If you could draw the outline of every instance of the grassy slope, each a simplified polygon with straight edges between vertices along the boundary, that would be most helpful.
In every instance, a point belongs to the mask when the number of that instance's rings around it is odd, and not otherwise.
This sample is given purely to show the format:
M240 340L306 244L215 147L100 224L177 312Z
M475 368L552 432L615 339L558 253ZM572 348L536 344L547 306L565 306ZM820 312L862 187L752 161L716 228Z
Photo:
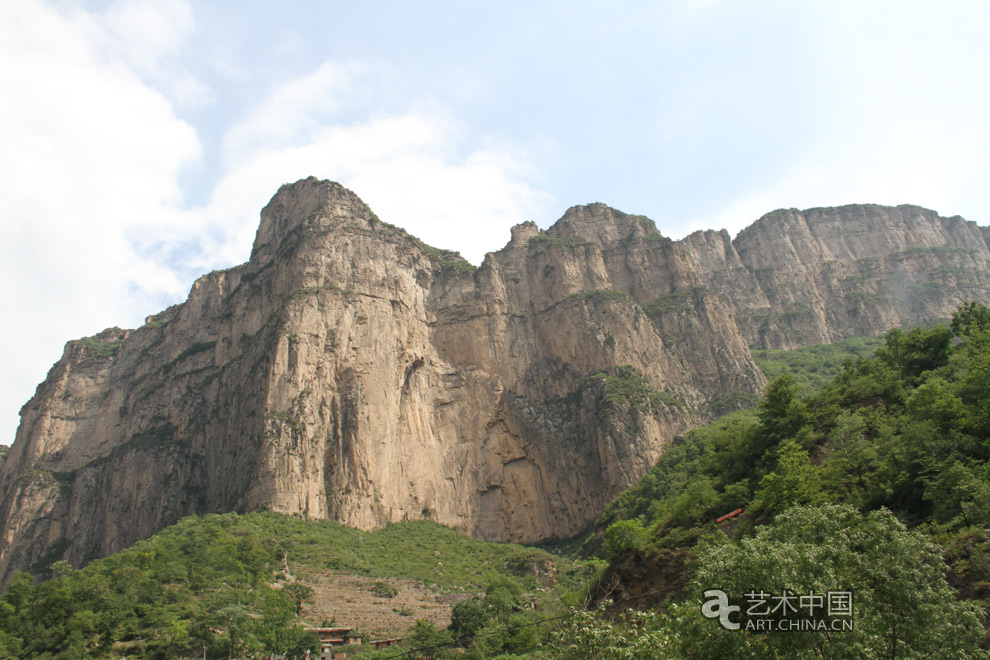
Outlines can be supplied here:
M493 582L510 581L520 592L537 593L547 604L588 579L587 569L571 560L520 545L485 543L429 521L402 523L367 532L324 521L307 521L273 513L231 514L187 518L131 548L75 571L63 561L53 566L54 579L33 586L25 573L15 579L0 603L0 657L184 657L190 650L207 646L219 658L230 643L228 633L235 613L246 621L243 644L261 644L266 617L285 602L285 586L295 582L311 585L341 573L367 577L369 590L377 579L400 578L416 580L434 592L480 592ZM558 582L554 592L543 592L544 582L537 573L555 572ZM393 609L389 598L381 598L382 608ZM279 625L289 627L297 618L293 616ZM347 620L337 619L336 625L351 625ZM283 571L286 560L292 577ZM173 631L165 639L162 630Z
M802 392L808 394L821 388L839 373L846 361L871 356L883 343L883 337L854 337L831 344L817 344L794 350L752 350L753 357L770 383L785 373L792 373Z

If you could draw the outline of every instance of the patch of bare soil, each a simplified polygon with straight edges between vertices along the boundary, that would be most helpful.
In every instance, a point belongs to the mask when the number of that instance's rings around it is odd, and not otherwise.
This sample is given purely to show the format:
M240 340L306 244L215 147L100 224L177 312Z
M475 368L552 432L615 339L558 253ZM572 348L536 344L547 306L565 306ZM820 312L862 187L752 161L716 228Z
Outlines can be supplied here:
M327 573L322 575L308 577L304 583L314 589L314 602L304 604L303 617L316 626L326 621L337 627L349 627L358 632L366 632L374 636L402 636L419 618L445 628L450 622L451 609L456 602L477 594L445 594L427 589L419 582L412 580L373 578L339 573Z

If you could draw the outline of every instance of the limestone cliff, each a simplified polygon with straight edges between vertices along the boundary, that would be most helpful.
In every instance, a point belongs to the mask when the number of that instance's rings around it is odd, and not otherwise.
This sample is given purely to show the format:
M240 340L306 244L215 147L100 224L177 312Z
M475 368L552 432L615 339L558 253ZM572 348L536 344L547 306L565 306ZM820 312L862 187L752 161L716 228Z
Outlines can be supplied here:
M4 574L64 558L75 565L119 550L189 513L267 509L365 527L406 519L431 518L487 539L528 541L578 532L616 494L637 480L659 456L668 441L740 391L753 395L766 384L737 331L729 306L705 288L687 254L646 220L597 205L573 208L546 233L529 223L514 227L510 243L475 269L453 253L436 250L378 219L355 195L336 184L309 179L282 188L264 210L249 263L198 279L185 303L162 312L134 331L116 330L71 343L23 411L18 435L0 474L0 569Z
M827 343L844 337L877 334L894 327L911 326L949 317L961 302L969 300L987 301L990 296L990 230L957 217L946 218L917 206L856 205L832 208L778 210L764 216L730 241L727 232L696 232L683 241L703 279L732 309L740 329L750 345L763 348L790 348L815 343Z
M78 564L119 550L190 513L267 509L367 528L398 520L430 518L486 539L528 541L576 533L653 464L675 434L754 398L766 383L749 355L748 343L784 347L946 316L961 299L988 300L987 239L976 225L913 207L858 207L774 212L731 241L725 232L700 232L676 243L662 236L651 221L597 204L572 208L546 232L527 222L513 228L510 242L475 269L456 254L432 248L381 220L351 192L334 183L309 179L281 188L264 210L249 262L198 279L185 302L156 315L135 331L114 329L67 344L64 354L23 410L17 437L0 471L0 581L18 569L41 570L59 558Z

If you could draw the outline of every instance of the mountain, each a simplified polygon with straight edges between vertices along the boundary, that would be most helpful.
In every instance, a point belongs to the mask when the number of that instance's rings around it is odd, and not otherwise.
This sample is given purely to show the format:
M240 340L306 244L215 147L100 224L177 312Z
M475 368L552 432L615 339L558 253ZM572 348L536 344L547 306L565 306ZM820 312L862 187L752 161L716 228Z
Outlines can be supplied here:
M962 299L990 301L990 254L985 227L915 207L862 206L770 213L731 241L726 232L700 232L676 242L662 236L651 220L596 204L574 207L545 232L528 222L514 227L509 243L475 268L454 253L433 248L381 220L355 195L338 184L311 178L281 188L265 208L248 263L200 277L186 302L159 313L135 330L112 329L69 344L25 408L18 434L0 471L0 575L5 583L15 569L41 570L57 559L76 565L118 551L191 513L269 510L371 529L391 521L431 519L487 540L525 541L575 534L655 463L673 437L711 417L754 401L766 383L748 348L793 346L946 318Z
M853 205L834 208L777 210L766 215L731 240L726 232L704 231L687 236L683 242L704 281L730 304L741 332L752 347L768 349L793 348L855 336L876 335L894 327L911 326L948 318L958 305L967 300L985 301L990 286L989 229L955 216L947 219L919 206Z

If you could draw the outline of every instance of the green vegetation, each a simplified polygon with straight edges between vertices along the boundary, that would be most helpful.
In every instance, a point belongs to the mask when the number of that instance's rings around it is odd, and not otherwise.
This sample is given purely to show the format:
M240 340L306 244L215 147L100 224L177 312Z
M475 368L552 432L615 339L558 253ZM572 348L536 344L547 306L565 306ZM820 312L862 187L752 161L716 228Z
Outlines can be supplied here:
M169 446L173 442L176 431L176 427L170 424L164 424L136 433L125 443L131 447L144 450L161 450Z
M176 306L172 306L156 314L146 317L146 323L140 327L148 329L157 329L163 327L169 323Z
M627 293L611 289L600 289L598 290L582 291L571 294L565 298L563 302L578 300L586 302L609 301L626 301L631 302L632 298Z
M851 291L844 295L844 299L856 302L869 303L880 303L882 304L887 302L887 298L885 295L871 292Z
M596 372L586 377L581 384L579 391L593 393L597 418L600 423L605 423L612 417L629 413L640 413L656 410L660 405L673 406L682 406L682 402L654 388L648 379L631 365L623 365L607 371Z
M176 427L168 422L145 429L134 434L125 442L113 448L108 454L94 459L85 464L86 468L106 464L135 450L147 453L162 453L174 448L188 448L188 439L182 437L176 439ZM76 477L76 472L68 473L53 473L55 477L60 479L63 485L69 485Z
M213 650L212 657L239 656L244 653L265 650L297 651L312 641L294 621L295 604L280 590L271 588L272 568L279 561L280 547L264 529L232 514L187 520L130 549L76 571L63 561L51 567L56 578L34 586L29 574L16 575L0 603L0 657L100 658L105 657L164 658L187 657L205 645Z
M276 259L271 259L253 271L246 272L241 276L240 283L249 283L274 265Z
M707 287L701 286L697 286L659 297L654 301L643 306L643 309L647 315L654 319L665 314L689 309L693 308L695 298L709 291Z
M42 488L55 487L59 485L54 473L50 470L34 468L25 472L18 477L15 482L17 484L31 484Z
M817 344L794 350L752 350L753 358L764 373L769 381L773 381L785 373L789 373L793 376L801 391L808 394L821 388L839 373L848 361L854 361L859 358L871 356L884 342L883 337L856 337L842 340L832 344Z
M122 344L126 335L125 331L116 326L112 328L108 328L95 335L77 340L76 344L83 350L84 357L100 359L114 355Z
M848 505L796 506L737 542L718 534L697 548L688 594L662 611L616 610L610 599L593 608L574 606L535 618L528 613L518 591L510 584L492 583L484 595L455 604L449 629L441 631L424 622L417 622L406 645L389 653L370 654L368 658L502 659L563 660L707 660L711 658L803 659L836 658L939 658L989 658L990 654L979 648L984 633L981 606L958 600L946 580L939 547L922 533L910 530L886 508L865 514ZM748 628L755 621L788 622L778 611L765 618L743 606L726 621L740 626L733 631L704 616L701 605L713 587L737 596L735 602L744 604L743 594L761 594L769 604L777 594L821 595L841 589L852 596L851 630L789 630L769 633ZM840 621L841 615L825 614L824 604L819 613L823 620ZM467 650L453 648L468 641Z
M163 327L169 323L169 319L161 319L157 320L149 320L141 327L149 329L157 329Z
M372 592L383 598L393 598L398 595L398 589L393 585L384 581L376 581L372 587Z
M817 630L795 630L766 634L746 629L747 624L762 617L747 617L745 606L737 618L740 630L729 630L702 616L701 608L689 601L672 609L674 616L668 630L676 631L683 659L727 657L766 658L986 658L990 656L977 648L984 633L981 623L982 607L957 600L946 582L940 548L921 533L909 531L887 508L864 515L848 505L791 508L742 542L714 541L699 550L693 587L698 603L705 600L703 592L715 585L727 594L764 593L769 594L824 594L837 590L853 594L853 629L836 632Z
M944 246L934 246L928 247L914 246L907 248L896 254L934 254L938 255L957 254L972 254L974 250L962 247Z
M760 399L759 395L749 391L743 390L736 390L727 395L714 400L708 405L707 410L715 416L722 416L738 410L755 407L759 403Z
M269 419L274 420L288 427L293 431L300 431L300 424L289 412L281 411L271 411L265 415Z
M971 306L958 311L951 326L889 332L875 357L846 362L836 377L821 389L802 396L802 384L788 371L772 382L756 411L741 411L691 433L674 445L639 485L619 498L603 514L602 523L627 517L638 518L662 538L667 530L690 528L743 505L752 520L765 521L794 503L845 502L870 511L885 506L909 521L933 517L941 524L987 522L977 505L980 483L990 477L990 452L985 448L990 421L984 401L990 394L990 328L984 306ZM815 347L792 355L789 363L813 374L827 368L833 351ZM845 348L868 351L869 345L846 344ZM804 491L793 491L788 484L801 483Z
M915 290L919 292L920 294L931 297L937 297L943 295L946 285L941 282L935 281L926 281L915 285Z
M306 521L270 513L245 515L227 514L188 518L125 551L75 571L64 561L52 565L53 580L34 585L29 574L17 574L0 602L0 658L170 658L201 657L204 645L209 658L254 657L263 652L287 653L297 658L316 641L303 631L297 615L313 594L304 580L327 569L382 578L375 587L395 593L386 578L413 578L444 591L487 590L508 617L524 616L512 609L522 602L531 602L540 582L524 568L551 563L558 568L561 585L576 590L587 576L582 567L533 548L481 542L430 522L401 523L367 533L327 522ZM284 556L301 582L289 580L281 569ZM547 595L540 597L548 606L554 601Z
M528 244L531 246L543 244L557 245L571 248L597 245L594 242L590 241L558 236L553 236L542 232L530 238Z
M580 584L581 569L569 561L556 558L542 551L511 544L493 544L462 535L446 527L426 521L393 524L370 532L364 532L330 522L314 521L305 524L291 518L277 516L268 521L271 531L289 551L290 560L299 564L301 572L335 570L378 579L399 578L413 579L438 590L450 593L483 589L497 576L507 574L526 589L534 589L538 586L532 572L519 576L518 562L528 565L544 561L562 562L558 569L569 586L575 588Z
M164 364L160 368L160 372L164 374L169 372L180 362L192 356L202 352L214 350L216 343L214 340L207 342L197 342L183 350L176 358Z
M672 445L652 471L605 509L584 549L605 551L616 573L634 556L649 564L671 549L690 551L693 558L685 575L695 586L668 610L667 640L680 646L669 657L697 658L720 657L981 657L990 572L990 376L990 311L980 304L961 306L949 325L888 333L874 356L845 361L836 376L817 391L785 372L771 384L757 409L741 411L691 433ZM717 587L728 592L789 589L798 593L841 588L855 590L858 606L854 635L796 634L750 634L725 629L699 614L703 590ZM793 365L814 364L831 352L819 350L793 356ZM741 508L742 514L717 526L715 518ZM869 346L853 346L867 354Z
M604 601L601 607L593 610L574 608L557 629L553 630L545 643L546 655L540 657L549 660L662 660L677 658L676 637L670 633L668 621L658 613L630 610L617 617L608 613L607 607L612 601Z
M427 244L415 237L411 237L412 239L429 258L443 268L449 268L461 272L472 273L478 268L463 258L458 252L436 248Z

